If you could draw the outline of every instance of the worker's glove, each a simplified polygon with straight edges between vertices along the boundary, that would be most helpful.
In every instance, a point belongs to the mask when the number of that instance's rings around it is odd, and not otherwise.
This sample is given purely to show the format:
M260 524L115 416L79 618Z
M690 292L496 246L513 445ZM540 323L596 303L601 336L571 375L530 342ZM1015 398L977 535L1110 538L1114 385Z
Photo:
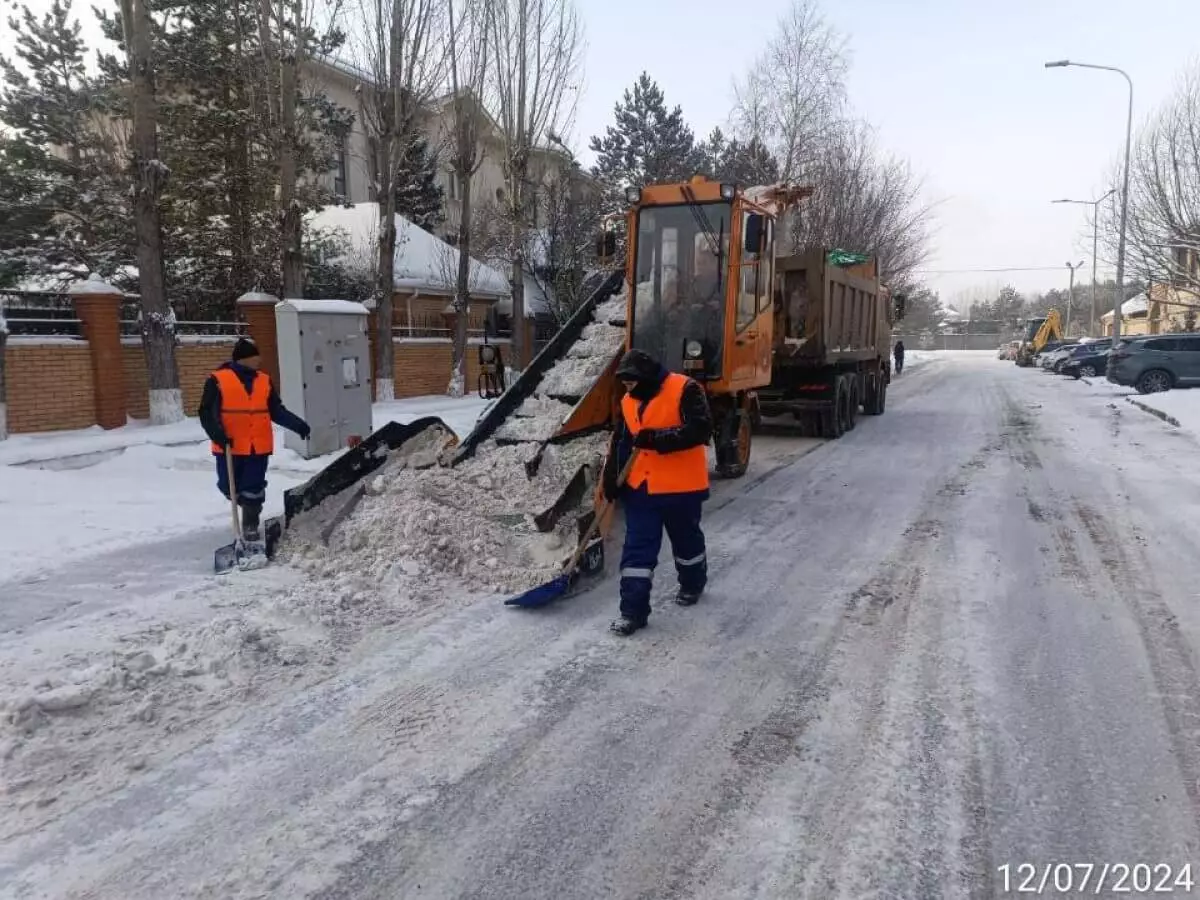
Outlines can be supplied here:
M619 477L619 473L616 466L610 462L604 466L602 474L602 490L604 498L609 502L613 502L618 498L620 490Z
M659 432L654 429L642 429L634 438L633 444L634 448L654 450L659 437Z
M228 449L232 447L233 443L231 439L226 434L222 434L217 437L215 442L224 449Z
M311 433L311 428L307 423L303 423L297 434L304 440L308 440Z

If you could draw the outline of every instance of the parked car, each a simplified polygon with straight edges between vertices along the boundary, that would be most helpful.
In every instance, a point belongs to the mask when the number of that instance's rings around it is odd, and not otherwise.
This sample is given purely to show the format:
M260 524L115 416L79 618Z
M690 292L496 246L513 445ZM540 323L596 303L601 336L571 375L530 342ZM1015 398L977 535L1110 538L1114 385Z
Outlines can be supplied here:
M1134 336L1121 341L1108 358L1107 379L1119 385L1135 387L1140 393L1146 394L1165 391L1175 387L1188 387L1200 385L1200 333Z
M1072 377L1076 379L1097 377L1106 373L1110 349L1107 347L1096 349L1090 347L1085 350L1074 354L1064 362L1060 370L1061 375Z
M1057 346L1052 350L1044 350L1041 355L1040 366L1044 369L1054 370L1055 364L1059 361L1067 358L1074 348L1079 343L1078 339L1068 339L1057 343Z
M1106 338L1098 339L1085 339L1070 349L1069 353L1055 362L1053 368L1057 374L1069 374L1066 369L1082 357L1094 357L1105 356L1111 347L1111 339Z
M997 358L1003 360L1014 360L1021 341L1009 341L1000 346L997 353Z

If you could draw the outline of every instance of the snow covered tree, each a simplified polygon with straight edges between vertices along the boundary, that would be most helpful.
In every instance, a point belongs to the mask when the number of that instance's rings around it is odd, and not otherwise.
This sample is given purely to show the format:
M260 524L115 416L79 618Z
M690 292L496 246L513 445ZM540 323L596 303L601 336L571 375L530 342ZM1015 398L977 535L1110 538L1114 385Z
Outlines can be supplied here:
M407 136L406 144L401 151L395 178L396 212L431 234L443 221L443 190L438 183L438 155L432 151L426 138L416 132Z
M528 257L531 261L531 276L549 299L552 311L559 323L564 323L586 298L585 287L593 263L595 231L603 201L601 193L586 181L582 172L572 170L550 180L542 191L541 216L544 226L533 232L533 240Z
M605 135L591 138L590 148L598 157L591 173L609 188L609 212L624 208L622 193L626 186L689 180L694 175L705 171L712 159L713 147L697 147L693 133L686 123L680 105L668 110L663 92L647 73L643 72L633 86L614 107L615 124L607 127ZM717 131L719 143L724 141Z
M163 235L159 197L170 172L158 155L158 109L155 79L155 58L150 11L145 0L121 0L121 16L124 29L124 48L127 55L133 114L131 169L141 312L142 343L146 359L150 421L157 426L183 420L182 396L175 356L175 316L166 296Z
M132 233L129 227L128 179L123 157L124 134L97 117L102 93L86 74L84 62L86 50L69 2L55 0L40 19L24 6L10 21L15 61L0 56L0 126L0 174L0 283L11 283L26 277L55 274L65 282L93 271L109 276L132 259Z
M395 287L394 276L398 234L396 220L401 191L399 179L403 161L415 143L419 110L434 92L439 74L433 51L440 11L435 0L380 0L373 4L363 4L363 66L370 76L370 82L359 89L359 115L368 139L368 171L378 205L377 334L374 342L376 361L376 400L387 401L394 399L393 295Z
M715 128L699 149L703 159L703 168L707 176L717 181L737 183L743 187L776 183L780 180L780 168L778 162L762 141L753 137L746 141L736 139L728 140L719 128Z
M473 179L483 160L482 135L489 126L486 113L480 101L487 84L489 23L485 6L468 0L456 12L454 0L447 0L448 27L446 36L452 118L448 139L449 161L458 195L457 247L458 251L454 298L455 328L453 336L451 377L448 386L449 396L459 397L465 393L470 302L470 269L474 230Z

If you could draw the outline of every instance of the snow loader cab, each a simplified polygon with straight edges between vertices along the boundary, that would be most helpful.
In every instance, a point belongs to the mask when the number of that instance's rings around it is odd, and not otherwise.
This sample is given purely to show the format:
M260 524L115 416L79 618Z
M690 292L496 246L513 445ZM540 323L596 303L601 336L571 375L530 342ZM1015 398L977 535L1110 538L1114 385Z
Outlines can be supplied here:
M626 282L629 286L626 347L642 349L659 359L668 370L688 375L705 385L713 412L718 477L740 477L748 464L754 391L770 383L774 308L775 215L785 204L779 201L798 202L808 189L774 188L769 200L755 200L735 184L712 182L698 175L686 183L662 184L628 189Z

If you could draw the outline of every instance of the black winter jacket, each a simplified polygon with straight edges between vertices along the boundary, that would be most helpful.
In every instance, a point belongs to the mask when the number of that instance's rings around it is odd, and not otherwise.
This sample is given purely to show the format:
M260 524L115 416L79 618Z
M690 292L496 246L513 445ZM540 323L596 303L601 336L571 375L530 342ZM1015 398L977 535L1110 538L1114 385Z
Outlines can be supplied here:
M208 437L220 446L224 446L227 440L221 420L221 399L220 388L215 376L211 374L205 382L198 412L200 423ZM273 383L272 383L268 403L269 414L273 422L303 437L307 436L310 429L306 422L284 406ZM255 376L260 372L230 360L218 368L233 370L246 387L247 392L251 392Z

